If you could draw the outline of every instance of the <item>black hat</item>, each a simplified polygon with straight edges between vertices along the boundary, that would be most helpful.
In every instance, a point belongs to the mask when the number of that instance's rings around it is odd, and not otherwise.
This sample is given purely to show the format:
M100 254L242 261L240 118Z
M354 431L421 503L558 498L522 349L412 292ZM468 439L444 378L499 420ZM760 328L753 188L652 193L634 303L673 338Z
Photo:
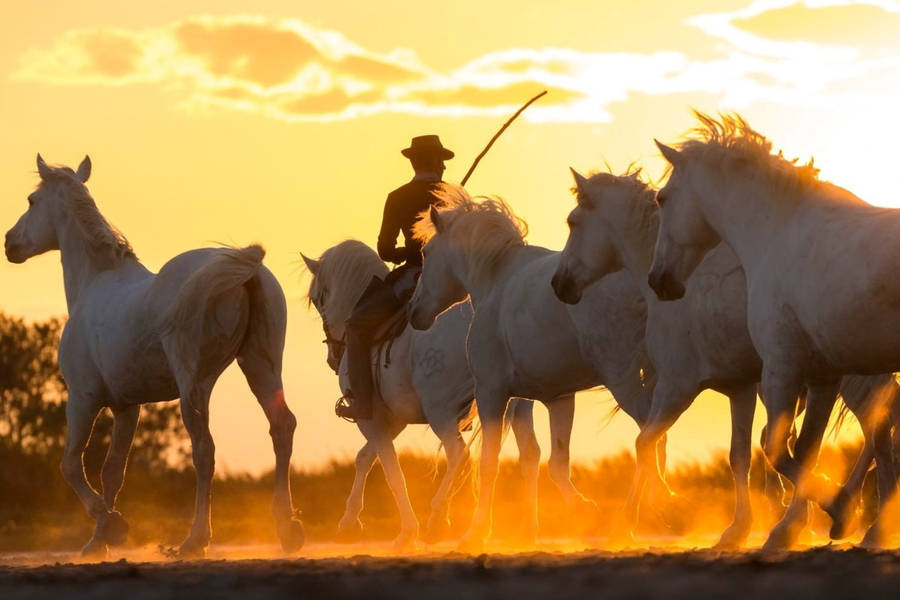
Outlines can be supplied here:
M425 135L413 137L409 148L406 148L400 151L405 157L410 158L417 156L438 154L444 160L448 160L454 158L454 152L442 146L438 135Z

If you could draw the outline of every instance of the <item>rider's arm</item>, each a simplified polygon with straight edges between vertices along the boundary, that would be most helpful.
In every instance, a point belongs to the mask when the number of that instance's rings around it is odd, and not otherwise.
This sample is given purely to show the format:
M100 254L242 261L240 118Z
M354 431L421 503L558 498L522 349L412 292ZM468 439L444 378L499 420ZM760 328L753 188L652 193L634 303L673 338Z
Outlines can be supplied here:
M405 246L397 247L397 239L401 231L401 227L394 204L389 196L385 204L381 228L378 238L377 248L379 256L382 260L398 264L407 260L407 250Z

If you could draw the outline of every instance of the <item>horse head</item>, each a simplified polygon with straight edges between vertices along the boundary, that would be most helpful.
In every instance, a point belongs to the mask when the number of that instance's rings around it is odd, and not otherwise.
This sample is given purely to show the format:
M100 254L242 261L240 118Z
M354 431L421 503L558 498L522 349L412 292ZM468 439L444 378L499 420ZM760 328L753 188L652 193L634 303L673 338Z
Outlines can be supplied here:
M708 251L721 241L709 224L701 209L699 195L693 185L694 179L702 175L696 172L696 161L687 159L682 152L657 141L657 145L665 158L672 165L672 172L666 184L657 194L660 219L655 250L648 280L650 286L661 300L675 300L684 296L686 282Z
M37 189L28 196L28 208L13 227L6 233L5 244L6 256L10 262L21 263L34 256L53 250L59 249L58 224L69 216L68 199L74 192L84 189L84 184L90 176L91 164L89 157L85 157L76 171L66 167L50 167L38 154L37 159L38 171L41 181Z
M571 169L575 183L573 191L576 195L576 206L568 216L569 237L561 254L558 266L551 283L558 298L567 304L578 304L585 288L607 275L623 268L623 261L616 241L617 237L631 232L627 222L633 205L635 193L646 194L648 189L637 177L638 171L620 177L607 173L599 173L588 178Z

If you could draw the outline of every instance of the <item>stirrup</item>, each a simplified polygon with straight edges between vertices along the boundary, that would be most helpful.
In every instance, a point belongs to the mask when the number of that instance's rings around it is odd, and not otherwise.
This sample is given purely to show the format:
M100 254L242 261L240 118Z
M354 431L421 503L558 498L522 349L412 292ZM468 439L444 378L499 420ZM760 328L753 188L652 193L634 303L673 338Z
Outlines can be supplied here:
M340 397L337 401L335 405L335 412L336 416L345 420L352 423L356 423L358 419L341 413L345 412L342 409L352 410L352 406L350 402L350 397L345 395Z

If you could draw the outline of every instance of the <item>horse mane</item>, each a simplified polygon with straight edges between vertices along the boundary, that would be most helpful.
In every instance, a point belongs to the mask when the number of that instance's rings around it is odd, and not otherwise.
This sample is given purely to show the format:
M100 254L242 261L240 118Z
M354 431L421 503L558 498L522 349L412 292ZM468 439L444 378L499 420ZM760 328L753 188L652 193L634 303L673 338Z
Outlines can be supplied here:
M815 167L812 157L806 164L798 164L798 159L787 160L780 150L776 155L772 151L772 142L754 129L738 113L720 114L718 120L709 115L693 109L693 113L700 123L688 133L689 139L682 141L678 146L685 156L726 165L733 165L737 161L746 161L761 171L773 186L792 192L799 192L817 188L823 182L818 178L819 170Z
M378 257L377 253L361 241L349 239L325 250L319 258L319 268L310 281L307 297L309 302L321 300L322 286L327 284L328 296L323 304L329 320L339 319L344 320L348 317L370 282L373 276L384 278L389 270L383 261Z
M75 173L71 168L63 166L50 167L51 179L64 185L67 193L66 200L80 232L93 258L102 260L112 266L116 266L126 259L136 259L135 252L125 236L102 215L84 183L78 180Z
M658 216L658 206L656 202L656 189L644 179L642 169L637 163L631 163L621 175L615 175L607 165L608 171L592 171L586 178L591 185L603 185L624 188L629 194L629 224L633 224L641 230L647 230L656 223ZM577 194L578 188L573 185L572 192Z
M439 202L436 207L446 234L460 242L467 257L469 275L473 281L483 281L492 275L499 260L512 248L525 246L528 229L527 223L516 215L505 201L497 196L480 196L473 199L463 187L442 184L436 192ZM424 211L414 226L413 233L415 238L426 244L437 232L428 211Z

